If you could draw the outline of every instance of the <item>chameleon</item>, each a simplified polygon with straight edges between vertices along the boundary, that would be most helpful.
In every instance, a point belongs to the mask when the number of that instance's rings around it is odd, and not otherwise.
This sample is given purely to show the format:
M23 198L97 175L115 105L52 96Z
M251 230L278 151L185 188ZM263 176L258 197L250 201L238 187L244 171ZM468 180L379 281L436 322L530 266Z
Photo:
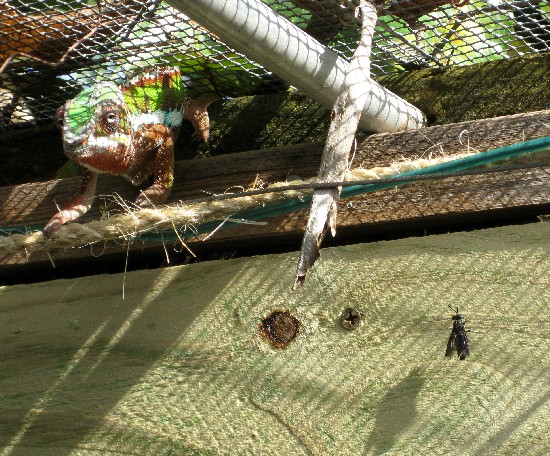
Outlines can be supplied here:
M50 219L42 232L47 239L65 223L73 221L88 211L92 204L95 193L98 174L120 175L137 186L153 174L153 183L137 197L136 204L143 207L165 203L170 194L173 183L174 147L183 120L190 120L199 139L207 142L209 134L208 106L219 98L213 94L207 94L196 100L186 97L180 70L175 67L160 67L136 75L120 85L106 81L99 82L89 88L83 90L57 110L56 119L62 131L64 153L81 168L82 181L79 193Z

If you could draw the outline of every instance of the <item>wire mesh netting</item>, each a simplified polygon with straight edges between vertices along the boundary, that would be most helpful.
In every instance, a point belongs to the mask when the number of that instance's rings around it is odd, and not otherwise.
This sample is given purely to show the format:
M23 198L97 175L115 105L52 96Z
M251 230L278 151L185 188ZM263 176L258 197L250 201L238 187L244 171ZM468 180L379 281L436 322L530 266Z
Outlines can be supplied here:
M90 0L4 0L0 5L0 131L52 122L56 109L77 92L99 80L122 81L142 67L173 65L180 67L190 92L215 91L223 96L231 97L277 91L289 89L285 83L245 56L227 46L218 38L180 12L159 0ZM376 76L417 68L472 64L550 50L550 1L525 1L493 0L488 2L464 0L376 0L379 16L373 52L372 74ZM354 14L354 0L262 0L277 12L346 58L353 53L359 36Z

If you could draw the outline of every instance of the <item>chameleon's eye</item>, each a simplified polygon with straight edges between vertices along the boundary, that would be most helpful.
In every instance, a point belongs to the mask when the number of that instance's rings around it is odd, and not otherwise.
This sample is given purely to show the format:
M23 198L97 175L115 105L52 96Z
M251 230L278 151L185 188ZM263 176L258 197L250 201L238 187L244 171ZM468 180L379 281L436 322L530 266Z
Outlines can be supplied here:
M119 129L120 125L120 116L118 112L109 110L103 113L100 118L100 123L102 127L106 132L110 133L114 133Z
M118 116L114 113L108 113L106 117L106 121L109 123L113 123L117 121L118 120Z

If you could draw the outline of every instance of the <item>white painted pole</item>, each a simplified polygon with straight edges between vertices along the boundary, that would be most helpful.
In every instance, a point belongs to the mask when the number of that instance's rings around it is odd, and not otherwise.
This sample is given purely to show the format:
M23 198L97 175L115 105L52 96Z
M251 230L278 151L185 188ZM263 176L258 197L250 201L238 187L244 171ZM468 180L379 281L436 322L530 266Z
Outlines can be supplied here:
M347 62L327 47L322 45L302 30L258 0L165 0L171 5L212 32L228 45L260 64L329 109L333 107L344 78ZM371 94L363 112L359 125L362 130L372 132L392 132L423 127L425 120L421 111L393 93L373 81Z

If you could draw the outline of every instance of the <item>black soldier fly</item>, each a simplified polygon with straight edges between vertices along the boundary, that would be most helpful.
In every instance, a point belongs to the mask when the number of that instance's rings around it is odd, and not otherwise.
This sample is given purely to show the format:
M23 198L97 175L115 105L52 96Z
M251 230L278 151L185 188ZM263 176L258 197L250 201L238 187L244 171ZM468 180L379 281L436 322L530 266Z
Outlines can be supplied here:
M467 337L465 327L465 322L464 315L459 313L459 312L457 307L455 315L452 316L453 325L446 349L445 356L448 357L452 356L454 350L456 350L459 359L462 360L466 359L470 352L470 348ZM449 306L453 311L455 310L449 304Z

